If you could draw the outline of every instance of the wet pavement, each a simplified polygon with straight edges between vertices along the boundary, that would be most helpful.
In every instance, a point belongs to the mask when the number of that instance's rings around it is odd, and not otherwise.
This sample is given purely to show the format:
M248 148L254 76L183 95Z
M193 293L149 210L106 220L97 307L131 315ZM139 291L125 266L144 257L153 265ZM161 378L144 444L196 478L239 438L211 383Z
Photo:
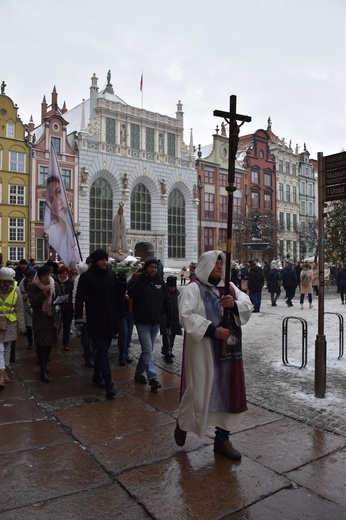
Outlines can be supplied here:
M104 391L91 385L91 370L84 366L78 337L71 336L71 352L64 352L60 347L53 350L50 364L52 381L48 384L40 382L34 351L28 351L23 336L18 342L11 380L0 393L0 445L1 469L0 520L41 520L63 518L67 520L110 519L169 519L321 520L346 518L346 369L346 358L338 359L338 326L333 315L326 316L326 331L328 351L327 390L325 399L314 398L314 343L317 330L317 299L313 308L301 310L296 298L293 308L288 309L282 298L273 309L265 292L261 309L243 329L244 358L249 409L244 416L240 431L232 436L232 442L243 455L241 462L232 462L213 452L213 430L209 430L203 439L189 433L184 448L176 447L173 436L179 401L180 370L182 343L181 338L176 339L174 364L167 366L160 353L160 338L158 338L154 358L162 388L154 395L147 386L133 382L135 364L119 367L116 342L112 345L110 356L117 393L114 401L106 401ZM305 369L284 366L281 359L282 319L288 315L303 317L308 322L308 363ZM300 328L292 322L289 334L289 358L298 365L301 349ZM326 295L325 310L345 314L335 290ZM134 333L131 357L136 359L139 353L138 339Z

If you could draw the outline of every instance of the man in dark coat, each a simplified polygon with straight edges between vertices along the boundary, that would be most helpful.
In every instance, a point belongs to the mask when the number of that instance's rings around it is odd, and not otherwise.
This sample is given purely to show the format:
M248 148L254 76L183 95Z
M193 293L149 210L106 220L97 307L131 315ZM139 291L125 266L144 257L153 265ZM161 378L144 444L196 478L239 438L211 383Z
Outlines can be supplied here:
M250 295L250 298L254 306L254 313L260 312L261 298L262 290L264 283L264 277L262 269L258 266L256 262L250 262L250 268L248 274L248 287Z
M128 290L129 297L133 299L134 320L137 330L142 352L137 365L134 378L136 382L146 384L147 380L144 375L145 371L152 391L155 392L162 386L157 379L157 375L154 366L152 353L156 338L159 331L159 325L162 321L163 315L166 314L167 320L166 326L171 327L173 323L173 317L171 300L165 283L158 273L158 260L154 257L149 257L145 260L141 276L135 276L129 281Z
M99 249L90 254L91 263L88 270L80 275L75 302L75 327L83 326L83 303L85 303L87 332L92 341L93 348L95 352L94 373L92 381L96 386L105 387L107 399L113 399L115 394L108 354L112 339L118 332L118 321L123 311L123 300L126 289L126 274L120 274L116 276L114 272L107 268L108 260L108 254L105 250Z
M285 264L285 268L282 274L282 283L284 288L286 292L286 303L289 307L293 306L292 300L295 295L297 284L297 279L296 272L291 264L288 260Z

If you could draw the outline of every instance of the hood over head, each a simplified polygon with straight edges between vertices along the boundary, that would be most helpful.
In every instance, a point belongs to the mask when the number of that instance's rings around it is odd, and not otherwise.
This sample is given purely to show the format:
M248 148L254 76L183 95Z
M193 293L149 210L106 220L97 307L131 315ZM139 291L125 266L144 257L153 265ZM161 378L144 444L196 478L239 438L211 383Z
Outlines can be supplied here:
M211 273L214 267L219 256L221 256L223 261L223 272L221 281L217 286L224 286L225 268L225 263L226 257L224 252L216 250L211 250L213 251L208 251L202 254L199 259L196 268L195 272L197 277L200 281L206 285L212 285L208 280Z

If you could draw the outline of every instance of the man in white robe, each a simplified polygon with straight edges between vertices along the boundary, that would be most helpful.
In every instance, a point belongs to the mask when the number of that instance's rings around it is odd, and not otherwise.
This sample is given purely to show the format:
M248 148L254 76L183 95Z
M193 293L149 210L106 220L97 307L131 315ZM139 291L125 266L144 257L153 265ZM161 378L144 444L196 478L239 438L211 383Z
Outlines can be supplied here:
M220 251L209 251L202 254L196 268L196 280L185 287L179 298L179 312L180 322L185 331L182 378L182 394L175 434L176 443L180 446L184 445L187 432L192 432L200 436L204 436L208 426L216 426L216 434L213 450L233 460L240 460L241 454L234 449L229 439L229 433L239 429L242 412L246 410L246 401L241 349L241 326L247 322L252 314L253 306L248 296L231 283L229 294L224 296L224 267L225 255ZM230 322L227 328L221 324L224 308L229 309ZM224 358L220 354L221 341L227 341L229 352Z

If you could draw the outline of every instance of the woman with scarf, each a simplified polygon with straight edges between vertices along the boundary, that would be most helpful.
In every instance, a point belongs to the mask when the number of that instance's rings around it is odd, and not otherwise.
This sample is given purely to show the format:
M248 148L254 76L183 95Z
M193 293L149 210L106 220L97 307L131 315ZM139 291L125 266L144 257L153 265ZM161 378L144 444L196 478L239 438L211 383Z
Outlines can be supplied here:
M10 381L8 375L10 372L10 365L11 345L13 341L16 341L19 332L24 333L26 330L24 316L24 311L22 297L19 288L15 279L15 271L11 268L2 267L0 270L0 389L4 388L6 383Z
M241 326L249 320L252 313L252 305L248 296L231 283L229 294L224 296L224 254L219 251L209 251L202 254L196 268L196 279L185 288L179 299L179 307L180 323L185 330L181 392L181 402L174 436L177 444L183 447L188 431L203 437L208 426L216 427L214 446L214 451L232 460L240 460L241 454L234 448L229 440L229 434L238 430L243 412L247 410L242 354ZM227 327L222 326L223 308L229 309L229 319ZM222 340L227 342L227 350L225 356L221 356Z
M38 269L32 283L28 284L28 295L31 307L33 311L33 332L37 355L41 369L41 381L47 383L51 380L48 375L48 361L52 346L57 344L57 331L54 325L54 310L53 303L55 296L55 283L53 279L50 275L50 267L45 265Z

